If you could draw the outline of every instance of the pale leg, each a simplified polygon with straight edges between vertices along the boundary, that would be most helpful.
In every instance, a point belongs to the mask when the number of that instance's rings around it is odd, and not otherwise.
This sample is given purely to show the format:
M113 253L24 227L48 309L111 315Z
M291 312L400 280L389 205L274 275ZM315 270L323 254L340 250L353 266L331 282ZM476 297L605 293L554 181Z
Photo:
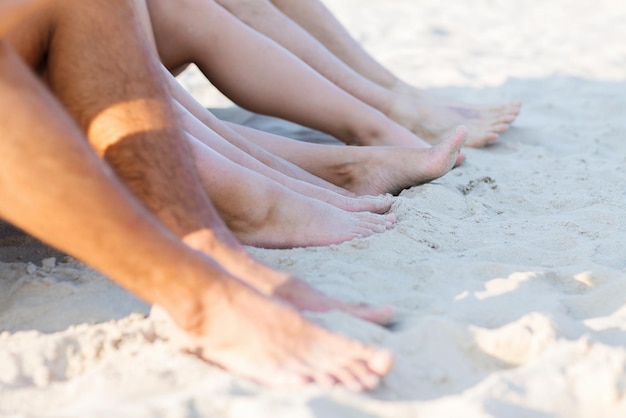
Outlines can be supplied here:
M346 91L375 108L430 142L437 143L444 139L459 123L467 126L470 132L468 145L479 146L496 139L510 125L519 111L519 102L493 106L477 106L435 97L402 81L375 60L347 31L319 0L288 1L250 0L216 0L236 16L255 29L269 37L292 52L320 73Z
M184 0L180 2L172 2L165 0L151 0L149 4L155 36L161 59L170 70L194 61L212 83L238 104L253 111L283 118L328 133L349 144L372 145L388 144L429 147L424 141L388 118L380 111L362 102L329 81L290 52L242 23L220 6L212 1Z
M262 189L261 183L274 183L282 185L289 190L294 199L300 199L296 194L324 202L341 209L353 212L363 212L384 213L390 209L392 202L390 198L383 196L367 196L359 197L342 195L326 188L317 186L305 181L292 178L262 163L213 132L187 112L184 108L180 107L180 112L183 119L183 124L193 143L192 148L196 161L198 172L210 178L215 176L210 173L216 167L210 159L203 158L216 151L232 162L246 169L240 172L244 177L238 180L239 187L254 187L258 184L257 190ZM303 215L302 208L298 209L286 201L283 211L292 211ZM266 197L258 196L266 205L271 202L277 206L283 205L280 200L273 200ZM315 214L316 205L312 205L306 212L315 218L321 214ZM316 233L323 233L327 228L321 225ZM205 191L212 184L205 182ZM251 177L247 176L251 171L257 174ZM306 241L299 241L298 245L306 245ZM240 206L235 202L231 202L231 206ZM294 232L303 232L299 228L295 228ZM306 224L302 223L301 228L307 228ZM302 233L303 239L308 234ZM262 208L256 205L257 211ZM313 241L308 245L316 245ZM285 141L295 142L286 138ZM230 186L237 187L237 183ZM250 222L251 226L257 222Z
M453 166L460 156L460 149L467 137L466 128L460 127L450 137L433 147L426 149L414 147L380 146L360 147L336 145L332 146L299 142L234 124L233 128L263 147L320 177L360 195L387 193L395 194L409 187L430 181L447 173Z

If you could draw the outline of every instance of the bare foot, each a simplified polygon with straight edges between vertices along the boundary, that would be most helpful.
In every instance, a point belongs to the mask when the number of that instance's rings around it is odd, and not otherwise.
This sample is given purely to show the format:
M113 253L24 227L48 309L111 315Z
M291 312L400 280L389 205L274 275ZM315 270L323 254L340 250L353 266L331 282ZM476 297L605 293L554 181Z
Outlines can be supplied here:
M287 248L311 246L321 246L337 244L357 238L363 238L376 233L381 233L391 228L395 222L395 216L391 214L382 215L369 212L349 212L318 200L301 195L273 182L265 182L249 187L243 186L230 190L227 198L213 200L221 216L232 231L244 244L265 248Z
M220 260L220 266L231 275L239 279L264 295L282 300L300 311L326 312L332 310L337 310L367 321L385 325L391 322L394 310L391 306L377 307L362 303L352 303L344 302L326 295L288 273L273 269L261 263L252 257L240 246L233 246L216 240L216 235L211 230L202 230L186 236L183 241L191 247L212 257Z
M481 147L498 139L499 135L508 129L519 113L522 102L514 101L506 104L494 106L485 106L473 105L458 101L438 97L412 87L400 85L393 90L400 93L395 103L389 113L389 117L410 130L431 144L436 144L448 136L455 126L460 125L467 126L469 133L465 146L476 147Z
M387 124L383 125L382 129L376 129L371 131L366 135L359 136L355 140L355 145L365 145L371 147L392 147L390 146L410 148L416 151L423 151L422 154L427 155L427 150L431 149L432 145L427 142L414 132L412 132L406 127L390 118L387 119ZM454 167L459 166L465 159L465 157L459 149L456 159L453 163ZM328 181L340 186L343 183L331 180L310 167L309 171ZM341 186L351 191L354 191L345 186Z
M317 188L309 184L306 190L293 190L305 196L314 198L343 210L350 212L370 212L379 214L386 213L391 207L393 203L393 197L386 195L369 195L351 196L341 195L326 189Z
M174 340L188 350L204 359L238 375L272 386L296 386L312 382L324 387L339 384L356 391L372 389L378 385L381 377L388 373L392 366L393 360L390 351L370 347L331 333L310 323L293 310L277 301L265 297L235 279L229 280L216 280L210 285L211 291L197 292L199 311L188 314L192 318L178 322L186 325L185 332L172 335Z
M274 296L288 303L297 309L302 311L321 312L326 312L334 310L343 312L350 315L364 320L382 325L386 325L392 322L394 310L391 306L376 307L363 303L354 304L341 301L326 295L310 286L306 283L291 277L281 285L276 287L273 292Z
M276 205L260 218L245 217L235 221L231 218L226 222L234 233L244 244L264 248L288 248L312 246L323 246L337 244L357 238L364 238L374 234L384 232L392 227L396 220L393 214L382 215L369 212L348 212L317 200L298 196L294 196L287 205Z
M404 147L366 147L354 149L350 163L324 167L316 174L357 194L399 193L403 189L435 179L445 174L452 168L459 157L461 148L467 136L467 129L461 126L447 139L439 144L430 148Z
M343 209L352 212L360 212L369 211L369 212L382 214L388 212L393 205L394 199L390 194L380 194L378 195L363 195L352 198L355 200L354 204L343 207Z
M298 167L298 171L305 172L310 178L318 180L317 184L286 175L255 160L249 164L257 164L252 169L244 164L239 167L233 167L233 161L225 159L223 155L218 155L216 151L193 137L189 136L194 152L197 168L209 189L214 190L214 185L212 180L215 176L215 168L223 170L222 178L227 179L245 175L250 176L254 168L260 166L260 170L252 175L257 181L273 181L289 189L302 195L322 201L350 212L363 212L384 213L389 210L393 202L388 196L357 196L350 192L316 177ZM242 160L247 161L252 158L246 154L238 154ZM268 180L264 180L262 176L266 176ZM238 184L244 183L238 179ZM237 170L240 174L234 174ZM290 166L297 167L291 163Z

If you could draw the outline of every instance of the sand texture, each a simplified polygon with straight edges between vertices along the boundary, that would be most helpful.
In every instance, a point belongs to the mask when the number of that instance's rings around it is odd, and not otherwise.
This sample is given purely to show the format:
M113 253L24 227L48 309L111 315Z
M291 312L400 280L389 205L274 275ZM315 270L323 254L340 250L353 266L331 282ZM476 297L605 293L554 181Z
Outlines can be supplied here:
M150 308L79 262L61 258L0 263L0 352L0 417L270 417L274 418L547 417L626 417L626 2L612 0L494 1L332 0L327 3L368 50L405 79L439 94L482 104L521 99L525 107L513 128L491 147L466 150L467 162L439 180L403 191L394 205L398 226L383 234L330 247L283 250L250 249L254 255L274 266L289 270L321 289L340 298L396 305L398 312L395 325L388 330L338 313L309 315L313 321L367 343L383 345L395 353L396 365L379 390L359 395L340 389L327 391L314 387L297 390L266 389L178 352L168 345L158 326L146 315ZM305 139L325 138L312 131L274 119L230 109L217 112L246 124ZM230 106L192 70L181 78L206 107Z

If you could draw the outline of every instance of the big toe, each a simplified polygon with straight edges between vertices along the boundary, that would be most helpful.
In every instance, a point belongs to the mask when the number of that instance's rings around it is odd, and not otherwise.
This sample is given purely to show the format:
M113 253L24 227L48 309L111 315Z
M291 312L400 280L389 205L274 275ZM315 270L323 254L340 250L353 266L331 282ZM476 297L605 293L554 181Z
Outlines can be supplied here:
M377 349L367 362L369 369L374 373L379 376L384 376L390 371L393 366L393 357L392 353L388 350L384 349Z

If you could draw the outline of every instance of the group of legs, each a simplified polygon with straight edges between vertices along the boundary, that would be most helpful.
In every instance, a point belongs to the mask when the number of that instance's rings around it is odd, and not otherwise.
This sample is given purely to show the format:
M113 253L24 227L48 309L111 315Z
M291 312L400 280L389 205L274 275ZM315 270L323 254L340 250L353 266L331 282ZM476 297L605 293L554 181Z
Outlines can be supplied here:
M321 294L290 275L272 270L251 258L221 220L203 188L186 137L159 66L154 60L140 25L138 5L128 0L48 1L18 25L19 36L3 37L0 47L0 111L2 127L0 182L0 217L98 269L145 300L163 307L189 338L189 345L198 355L235 373L271 384L292 384L300 382L341 383L356 389L370 388L391 368L391 354L330 333L305 320L297 311L339 309L371 321L383 323L390 319L391 309L346 304ZM2 20L30 5L2 0ZM48 87L36 78L36 74L45 77Z
M519 102L494 107L478 107L431 97L394 77L361 49L318 0L306 0L295 2L274 2L301 20L301 27L266 0L219 0L229 11L213 0L186 0L179 2L164 0L148 0L148 6L155 46L164 65L174 74L191 62L198 65L207 78L236 103L253 111L283 118L329 133L347 144L377 146L376 148L340 147L307 144L220 122L186 95L183 89L171 79L172 87L179 102L198 119L236 145L254 155L260 145L260 152L282 158L329 182L358 194L396 193L407 187L431 180L444 174L464 157L458 154L462 135L473 146L481 146L496 139L511 123L519 111ZM335 48L356 70L337 57L305 30L303 26L309 26L331 45L345 44ZM456 131L460 124L470 129L467 138ZM428 142L415 134L423 134ZM271 39L255 29L275 38ZM429 143L439 145L431 149Z
M367 147L340 147L302 143L218 120L203 108L169 75L169 81L183 119L184 126L192 141L199 169L204 172L209 165L205 154L217 151L227 158L292 190L288 205L276 204L282 214L271 223L264 217L250 226L251 211L237 214L232 222L232 204L225 208L218 206L224 200L214 187L207 187L222 216L245 243L268 246L321 245L340 241L375 231L354 220L358 215L341 212L329 206L318 208L300 201L299 193L349 211L369 210L377 213L390 204L389 200L373 204L372 198L356 200L345 198L346 191L359 195L377 195L383 193L396 193L405 188L444 175L460 158L460 148L467 135L457 127L456 122L465 122L473 128L475 145L494 140L512 121L519 110L517 103L489 108L481 108L457 104L443 104L418 90L412 92L419 100L410 96L406 87L403 94L382 87L358 73L336 58L325 66L326 56L335 57L302 29L289 37L296 53L317 47L320 53L308 58L311 65L272 40L247 26L213 0L187 0L180 2L165 0L148 0L148 15L143 20L148 37L166 67L174 72L192 62L196 63L210 80L237 103L252 110L288 119L329 133L349 144L371 145ZM433 147L385 114L391 108L402 108L405 113L421 114L426 107L431 108L430 114L456 115L450 123L439 122L437 134L431 130L428 138L437 145ZM266 1L242 2L238 10L254 10L257 4L272 5ZM299 27L285 17L279 24L281 28ZM296 238L288 238L294 224L300 224ZM239 188L244 198L250 194ZM384 104L375 97L386 97ZM420 126L414 118L411 126ZM372 106L359 98L369 99ZM274 202L288 201L277 197ZM392 83L397 90L400 82ZM431 127L437 118L431 117ZM233 190L225 185L221 190ZM303 223L302 213L308 215ZM342 231L340 235L328 231ZM331 183L342 188L329 187Z
M481 146L494 140L507 129L519 111L519 101L497 106L475 106L434 97L403 82L375 61L345 30L319 0L286 1L282 0L186 0L176 4L166 0L148 0L159 55L167 68L176 72L192 61L223 92L237 103L258 112L281 117L327 132L349 144L424 146L425 141L435 145L450 136L458 125L465 125L469 131L466 146ZM409 135L395 125L392 121L419 136Z
M164 0L64 0L0 0L0 122L2 127L0 179L0 217L89 264L149 302L162 306L185 333L197 355L243 376L274 384L314 381L321 384L341 383L358 390L370 388L391 368L391 354L327 332L305 320L297 311L338 309L373 322L384 323L390 320L392 309L343 303L320 293L290 275L273 270L250 257L239 243L278 247L328 244L387 230L394 222L393 215L384 215L392 203L388 197L362 196L390 192L445 174L456 161L467 132L440 128L429 140L441 143L432 147L342 86L330 81L294 55L248 27L211 0L175 2ZM330 133L345 141L371 147L328 147L301 143L219 121L195 102L164 68L175 69L194 61L213 82L247 108L288 118ZM512 121L516 104L492 109L473 109L479 122L494 127L483 139ZM174 30L188 10L203 10L213 32L194 33L195 18ZM174 58L165 42L187 37L178 49L183 56ZM297 95L298 82L314 83L304 95L309 105L302 105ZM350 111L335 115L327 106L349 106ZM277 77L277 71L293 71L295 79ZM280 62L282 67L257 68L263 62ZM252 50L240 52L241 62L232 54L244 45ZM259 61L257 48L265 48L266 58ZM458 107L461 117L469 109ZM256 74L242 72L253 67ZM288 90L292 101L284 102ZM262 82L253 75L263 73Z

